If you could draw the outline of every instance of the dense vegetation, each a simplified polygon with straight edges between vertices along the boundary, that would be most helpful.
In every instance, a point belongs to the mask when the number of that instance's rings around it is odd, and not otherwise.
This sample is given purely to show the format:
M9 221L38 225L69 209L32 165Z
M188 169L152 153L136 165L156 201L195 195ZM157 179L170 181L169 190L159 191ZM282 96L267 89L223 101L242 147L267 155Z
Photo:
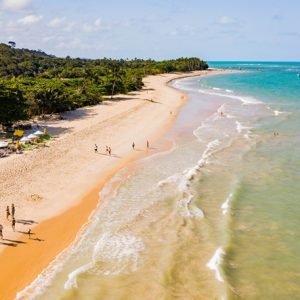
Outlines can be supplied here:
M0 44L0 124L6 125L20 119L30 118L35 115L55 113L78 108L87 105L92 105L102 102L102 96L128 92L141 89L143 85L142 78L148 75L173 72L183 72L207 69L207 63L197 58L181 58L174 60L159 61L138 59L130 60L98 59L94 60L77 58L73 59L69 57L59 58L49 55L41 51L35 51L24 49L16 49L4 44Z

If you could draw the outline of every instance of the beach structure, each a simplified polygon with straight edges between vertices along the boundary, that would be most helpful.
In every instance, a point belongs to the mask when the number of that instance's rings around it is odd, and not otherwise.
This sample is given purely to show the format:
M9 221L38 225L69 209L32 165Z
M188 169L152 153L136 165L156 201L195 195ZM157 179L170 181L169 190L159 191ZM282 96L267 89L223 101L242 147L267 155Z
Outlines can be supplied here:
M44 132L43 132L39 130L35 131L34 133L30 134L27 136L22 137L20 140L21 143L28 143L35 139L36 138L41 137L45 135Z
M37 138L37 136L33 134L31 134L26 137L31 140L32 140L36 138Z
M33 135L37 136L41 137L39 136L44 136L44 133L42 131L38 130L39 131L34 132Z
M0 149L7 148L8 146L8 142L4 141L5 142L0 142Z
M31 139L27 137L24 137L20 139L20 142L23 143L28 143L32 140Z

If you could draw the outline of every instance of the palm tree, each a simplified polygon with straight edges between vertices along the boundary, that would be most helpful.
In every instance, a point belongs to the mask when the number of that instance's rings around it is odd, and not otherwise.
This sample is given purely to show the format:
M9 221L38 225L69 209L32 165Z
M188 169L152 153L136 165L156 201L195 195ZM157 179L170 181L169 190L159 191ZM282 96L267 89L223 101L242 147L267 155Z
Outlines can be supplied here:
M118 83L120 83L120 85L123 85L123 77L125 73L121 67L121 65L119 62L115 61L111 61L108 65L108 72L107 76L110 82L111 86L111 100L114 94Z

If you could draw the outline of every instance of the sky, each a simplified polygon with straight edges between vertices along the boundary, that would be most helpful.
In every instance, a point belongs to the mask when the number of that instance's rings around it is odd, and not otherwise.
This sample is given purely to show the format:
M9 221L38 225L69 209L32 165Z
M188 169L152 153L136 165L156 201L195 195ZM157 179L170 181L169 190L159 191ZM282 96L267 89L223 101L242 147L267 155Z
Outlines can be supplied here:
M100 58L104 57L119 58L139 58L166 59L195 56L208 61L221 60L299 61L300 61L300 0L161 0L48 0L0 0L0 42L6 43L11 40L16 42L18 48L40 49L50 54L62 57Z

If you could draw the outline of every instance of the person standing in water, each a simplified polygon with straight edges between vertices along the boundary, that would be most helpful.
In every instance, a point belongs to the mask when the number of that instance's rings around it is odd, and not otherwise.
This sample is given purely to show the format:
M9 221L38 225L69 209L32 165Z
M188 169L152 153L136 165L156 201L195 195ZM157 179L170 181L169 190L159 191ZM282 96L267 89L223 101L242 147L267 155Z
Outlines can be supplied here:
M148 140L147 141L147 149L151 148L150 147L150 144Z
M133 141L132 145L133 151L135 148L135 143Z
M98 151L98 147L95 143L95 147L94 150L96 154Z

